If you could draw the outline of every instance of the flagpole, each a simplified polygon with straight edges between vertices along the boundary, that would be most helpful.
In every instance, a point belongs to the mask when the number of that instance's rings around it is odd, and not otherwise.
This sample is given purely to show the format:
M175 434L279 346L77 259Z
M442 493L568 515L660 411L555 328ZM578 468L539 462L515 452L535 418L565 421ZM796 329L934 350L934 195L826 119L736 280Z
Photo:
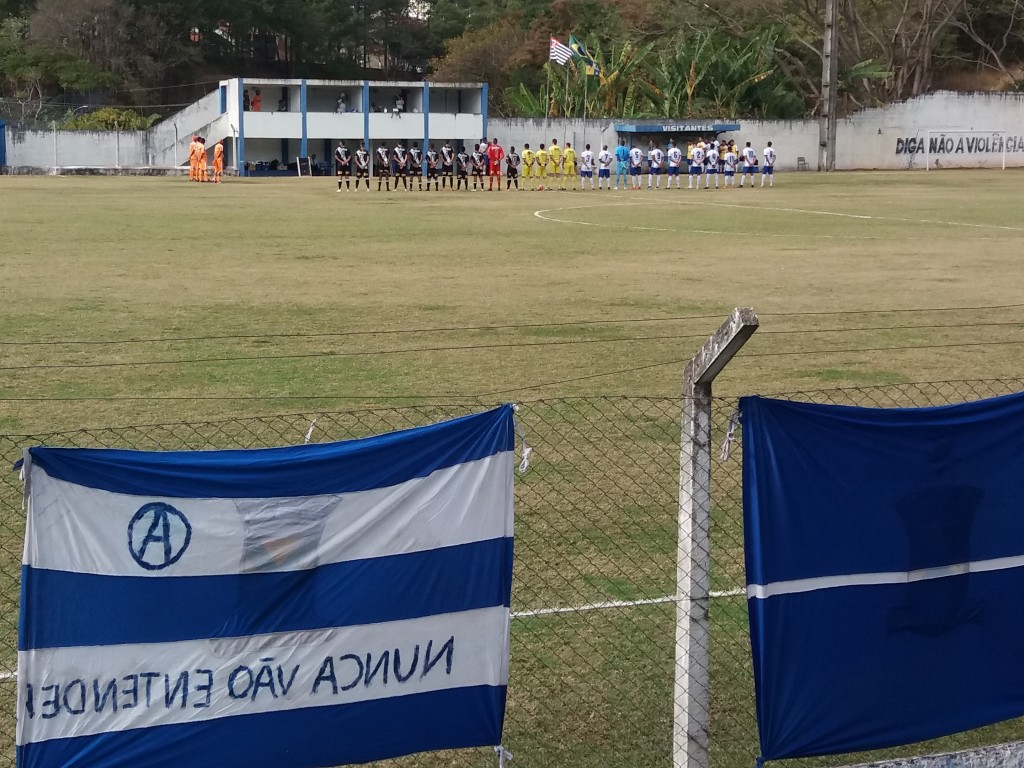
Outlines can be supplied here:
M585 67L584 74L584 91L583 114L583 145L586 146L586 132L587 128L586 124L587 114L587 93L589 77Z
M550 112L551 75L551 65L549 60L547 67L547 85L545 95L545 101L544 130L544 141L547 141L548 125L548 120Z

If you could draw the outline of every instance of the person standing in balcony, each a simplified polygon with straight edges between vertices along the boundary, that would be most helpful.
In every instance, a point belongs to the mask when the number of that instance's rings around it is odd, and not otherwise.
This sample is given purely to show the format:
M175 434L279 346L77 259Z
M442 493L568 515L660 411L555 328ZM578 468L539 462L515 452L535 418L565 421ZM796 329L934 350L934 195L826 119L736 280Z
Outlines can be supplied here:
M261 104L262 98L260 89L255 89L255 91L251 101L251 110L257 112L261 111Z
M248 89L244 89L242 97L243 111L250 111L251 105L251 101Z

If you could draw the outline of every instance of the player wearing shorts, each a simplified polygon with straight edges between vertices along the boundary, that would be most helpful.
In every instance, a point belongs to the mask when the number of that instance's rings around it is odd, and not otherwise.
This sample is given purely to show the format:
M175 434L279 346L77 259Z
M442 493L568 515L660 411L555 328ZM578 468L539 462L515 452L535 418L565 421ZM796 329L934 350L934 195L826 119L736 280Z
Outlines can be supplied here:
M607 189L610 191L612 187L611 178L611 164L613 161L613 154L608 150L608 145L604 145L602 150L598 156L598 189L601 189L606 179L607 181Z
M644 156L643 151L633 145L629 152L629 172L631 183L631 189L635 191L641 189L641 181L642 167Z
M769 141L763 152L764 163L763 164L761 180L761 187L764 187L766 176L769 181L769 187L774 187L774 167L777 157L771 141Z
M696 188L700 189L700 180L704 169L705 151L703 147L698 143L693 150L688 183L688 189L693 189L695 179L696 181Z
M549 165L549 154L545 148L545 144L541 143L535 155L537 166L537 170L536 175L538 183L537 189L543 191L545 188Z
M467 191L469 190L469 186L468 175L470 170L471 160L470 155L465 151L465 147L460 145L459 151L456 156L456 189L461 189L464 183Z
M659 147L655 146L649 151L648 159L649 165L649 178L648 189L652 189L652 179L654 182L654 187L660 190L660 181L664 160L664 153Z
M706 160L705 189L709 189L711 179L713 176L715 188L719 189L719 173L720 157L718 147L713 143L708 149L706 153Z
M423 153L419 146L414 145L409 148L408 154L409 158L409 174L410 178L409 185L409 190L412 191L413 184L411 180L415 178L418 182L418 191L423 191Z
M526 143L522 152L522 169L521 173L523 180L523 189L530 189L534 175L534 168L535 156L528 143Z
M674 141L671 141L667 153L667 168L668 176L666 188L670 188L674 178L677 189L681 187L680 169L683 158L683 153L676 145Z
M620 143L615 152L616 167L615 182L615 190L619 189L620 180L621 180L622 188L625 189L627 176L628 164L630 153L626 146L626 139L620 139Z
M518 192L519 188L519 170L521 159L514 146L510 146L509 153L505 156L506 170L506 190L511 189L513 182ZM499 181L499 189L500 187L500 179Z
M398 181L400 178L404 188L409 189L408 178L408 153L400 141L395 146L393 150L393 158L395 181L395 189L398 190Z
M334 155L338 180L337 192L341 192L343 181L350 190L352 157L344 141L341 141L335 150Z
M224 162L224 152L223 143L219 141L214 145L213 160L213 174L212 181L217 184L222 183L222 178Z
M491 143L486 149L488 161L489 175L489 184L488 191L493 190L494 181L497 179L498 191L501 191L501 180L502 162L505 157L504 149L499 144L497 138L493 138Z
M374 172L378 180L378 192L381 191L382 184L386 184L386 191L390 191L390 153L385 145L381 144L376 151L374 162Z
M560 180L563 168L563 155L562 150L558 145L556 139L553 139L548 151L548 176L552 179L551 186L552 191L561 184Z
M369 182L371 158L370 153L366 150L365 145L361 142L355 154L354 158L356 182L356 191L358 191L360 179L364 179L366 188L369 192L370 186Z
M727 146L725 154L722 161L723 173L723 184L726 189L731 186L735 189L735 178L738 159L734 146Z
M431 181L433 181L435 191L439 191L439 183L438 179L439 175L440 157L435 148L435 144L430 144L426 156L426 160L427 190L429 191Z
M471 174L473 178L473 190L477 191L479 182L479 190L483 191L483 177L485 173L486 153L486 146L483 151L480 144L474 145L474 150L471 155Z
M741 189L744 185L748 174L750 175L750 187L754 188L754 179L757 172L757 153L752 147L750 142L746 142L745 146L741 152L742 166L742 173L740 185Z
M577 172L576 168L577 164L577 152L572 148L571 143L567 142L563 154L563 175L561 185L561 190L567 190L570 178L571 178L573 191L576 191Z
M451 190L455 191L455 182L454 175L456 163L456 151L451 147L450 143L446 141L442 147L440 152L441 162L441 188L444 189L446 184L450 186Z
M588 143L584 150L580 155L580 171L581 183L580 181L581 190L585 188L586 179L590 179L590 189L595 190L594 181L594 173L595 157Z

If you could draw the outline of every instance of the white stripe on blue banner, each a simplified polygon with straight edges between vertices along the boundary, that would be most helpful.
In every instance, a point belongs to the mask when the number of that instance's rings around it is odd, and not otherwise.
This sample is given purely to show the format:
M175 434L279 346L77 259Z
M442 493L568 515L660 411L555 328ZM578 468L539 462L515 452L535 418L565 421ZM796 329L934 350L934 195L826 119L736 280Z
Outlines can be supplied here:
M183 723L198 724L219 718L357 703L447 689L508 685L508 644L494 643L494 637L508 638L509 609L497 607L381 624L225 639L102 647L55 648L19 652L19 665L28 675L19 681L18 744Z
M429 475L388 487L342 494L268 499L207 499L140 496L103 491L52 478L37 463L30 466L32 535L27 540L24 563L38 569L116 576L204 576L303 570L323 565L426 550L511 536L513 453L509 451L438 470ZM188 525L192 533L187 548L176 562L165 568L146 570L137 560L153 516L144 512L132 529L134 541L127 547L129 526L145 505L153 503L166 504L181 514L171 520L173 525ZM161 541L156 540L153 550L140 553L159 564ZM56 540L74 545L50 546ZM180 532L172 527L172 538Z
M827 589L851 587L908 584L966 575L972 573L982 573L1015 569L1024 567L1024 556L1013 556L979 561L967 562L910 571L903 571L834 575L776 582L765 584L748 584L747 589L748 599L766 599L771 597L804 593Z

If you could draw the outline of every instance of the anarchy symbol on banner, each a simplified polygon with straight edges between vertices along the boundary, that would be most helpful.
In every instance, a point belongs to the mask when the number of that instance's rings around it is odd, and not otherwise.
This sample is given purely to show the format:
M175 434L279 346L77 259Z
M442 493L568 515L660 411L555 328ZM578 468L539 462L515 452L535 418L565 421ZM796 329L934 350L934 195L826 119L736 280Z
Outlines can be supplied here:
M135 513L128 526L128 542L130 553L137 564L147 570L161 570L174 564L180 559L189 545L192 533L191 526L185 515L171 505L161 502L153 502L143 506Z

